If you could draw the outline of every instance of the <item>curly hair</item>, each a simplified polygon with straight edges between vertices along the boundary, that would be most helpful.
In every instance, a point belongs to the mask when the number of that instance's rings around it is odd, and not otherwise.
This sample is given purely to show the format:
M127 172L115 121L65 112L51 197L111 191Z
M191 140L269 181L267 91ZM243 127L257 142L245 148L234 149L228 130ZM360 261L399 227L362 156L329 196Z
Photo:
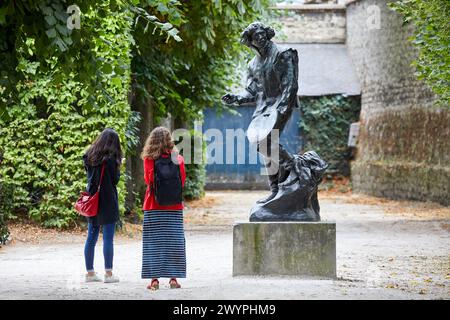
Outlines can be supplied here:
M170 131L167 128L159 126L152 130L150 134L146 140L141 156L142 160L147 158L155 160L159 158L163 153L170 153L173 151L177 151L174 145Z
M259 22L253 22L246 28L244 30L241 34L241 43L245 45L250 46L252 39L253 34L259 29L263 29L266 33L267 37L268 40L272 39L275 35L275 32L273 28L269 26L265 26L263 23Z

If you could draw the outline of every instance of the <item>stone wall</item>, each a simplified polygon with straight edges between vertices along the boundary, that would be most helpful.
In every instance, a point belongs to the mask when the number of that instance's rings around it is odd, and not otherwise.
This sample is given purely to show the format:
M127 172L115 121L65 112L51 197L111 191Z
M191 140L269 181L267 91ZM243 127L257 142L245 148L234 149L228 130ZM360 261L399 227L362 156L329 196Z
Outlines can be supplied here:
M436 201L445 204L450 204L450 111L446 109L439 109L433 105L434 97L432 93L423 83L416 80L411 64L417 53L407 40L412 31L411 27L402 26L402 17L388 9L384 0L362 0L349 2L347 9L347 47L356 69L362 88L362 107L360 121L361 125L357 157L352 166L352 178L355 191L386 197ZM379 14L379 27L376 22Z
M296 5L290 4L277 7L281 14L280 21L282 25L282 32L285 38L282 39L277 37L276 41L287 43L345 43L346 28L345 6L341 5Z

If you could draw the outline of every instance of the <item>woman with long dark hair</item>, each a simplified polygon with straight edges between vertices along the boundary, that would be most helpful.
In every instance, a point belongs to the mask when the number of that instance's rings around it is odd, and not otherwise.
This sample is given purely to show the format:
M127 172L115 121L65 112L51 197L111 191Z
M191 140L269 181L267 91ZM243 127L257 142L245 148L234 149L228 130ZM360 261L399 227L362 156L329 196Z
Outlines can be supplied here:
M122 161L122 152L119 137L115 130L108 128L102 132L88 149L83 157L85 167L87 174L87 192L94 194L97 190L101 179L98 212L96 216L88 218L88 234L84 250L85 260L87 273L85 278L87 282L103 281L97 275L94 270L94 257L95 249L101 226L103 233L103 251L105 266L105 273L104 282L107 283L119 282L118 277L112 274L113 266L113 241L115 230L115 226L119 219L119 210L117 188L120 176L120 168ZM103 169L103 178L100 177Z

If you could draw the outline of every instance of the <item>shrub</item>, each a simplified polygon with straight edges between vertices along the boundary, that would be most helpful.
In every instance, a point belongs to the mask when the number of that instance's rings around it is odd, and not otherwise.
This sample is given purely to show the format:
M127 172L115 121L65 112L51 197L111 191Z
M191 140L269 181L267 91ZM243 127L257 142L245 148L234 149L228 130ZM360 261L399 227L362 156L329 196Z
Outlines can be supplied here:
M9 235L9 231L7 225L7 221L13 217L12 213L13 203L13 190L11 186L6 185L0 181L0 246L5 244L8 239Z
M302 138L303 136L302 148L304 151L315 150L323 159L329 163L328 173L338 173L346 176L350 175L349 161L351 156L351 150L347 145L350 123L358 121L360 110L360 101L359 97L345 97L341 95L333 95L329 96L301 98L301 119L299 124Z
M49 227L67 227L77 219L78 215L73 209L73 204L81 190L85 188L86 180L82 158L85 149L105 127L112 127L119 133L122 143L125 143L126 126L130 110L128 102L130 51L130 32L132 20L128 11L122 9L112 14L106 1L83 14L83 28L71 34L74 39L82 34L83 41L76 46L61 49L50 44L47 51L40 47L46 38L32 28L17 26L17 40L9 53L17 58L17 80L1 99L0 126L0 153L4 156L0 170L1 183L14 187L14 198L13 209L25 209L33 220ZM34 8L32 19L39 24L50 13L56 16L59 11L53 7ZM124 203L124 185L122 181L119 185L120 204ZM105 12L111 14L102 18ZM49 34L50 41L55 34ZM50 56L44 56L52 51Z
M179 149L180 153L185 159L186 180L183 192L183 197L187 200L198 199L204 196L204 188L206 177L206 171L205 167L206 159L206 144L203 138L202 134L192 129L193 130L189 130L189 136L185 135L179 137L175 136L175 141ZM190 139L190 152L186 152L186 149L180 147L187 143L182 141L185 139ZM200 145L201 148L195 147Z

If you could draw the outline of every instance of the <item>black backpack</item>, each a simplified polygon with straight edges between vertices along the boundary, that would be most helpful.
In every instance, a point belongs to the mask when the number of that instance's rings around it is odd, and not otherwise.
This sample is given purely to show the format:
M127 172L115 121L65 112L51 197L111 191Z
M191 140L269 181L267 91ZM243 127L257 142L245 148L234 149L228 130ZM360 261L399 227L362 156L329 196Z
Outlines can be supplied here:
M155 199L159 205L173 205L178 204L182 202L182 185L180 173L180 169L179 165L173 162L170 156L168 157L161 157L155 161L154 172L154 177Z

